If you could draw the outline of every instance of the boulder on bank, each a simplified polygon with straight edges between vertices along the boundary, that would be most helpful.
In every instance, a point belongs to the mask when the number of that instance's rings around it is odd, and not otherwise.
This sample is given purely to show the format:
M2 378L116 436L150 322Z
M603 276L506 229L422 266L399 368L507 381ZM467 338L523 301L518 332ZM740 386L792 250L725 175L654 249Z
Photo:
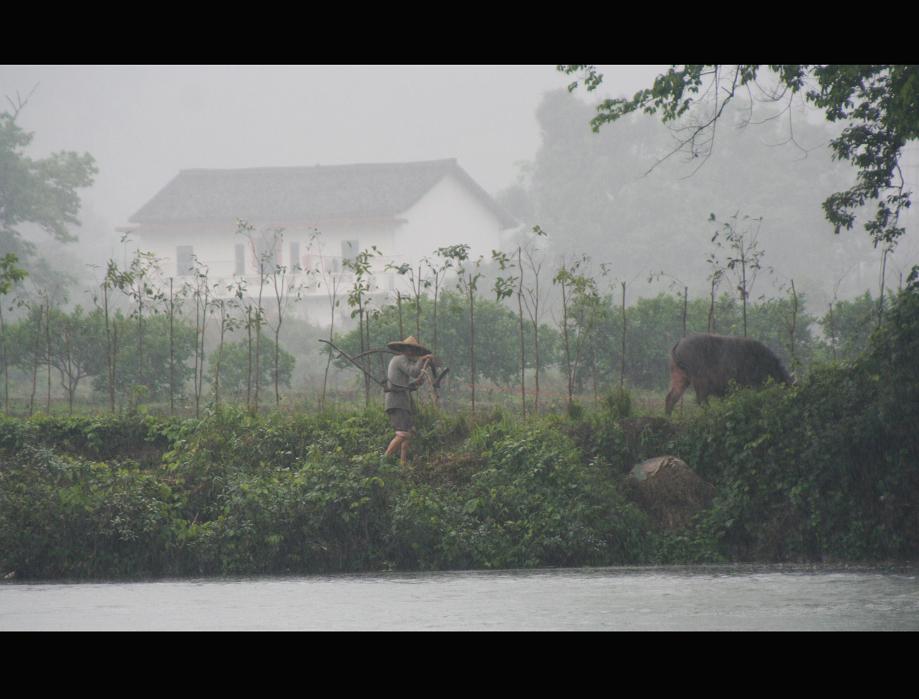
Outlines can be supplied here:
M688 525L693 516L710 505L715 493L715 488L695 473L683 460L671 455L665 455L646 460L634 466L626 479L626 493L661 528L669 530L680 529Z
M673 422L667 418L647 416L627 418L618 421L623 432L627 457L630 462L651 454L660 453L666 449L666 445L672 438L676 432L676 428Z

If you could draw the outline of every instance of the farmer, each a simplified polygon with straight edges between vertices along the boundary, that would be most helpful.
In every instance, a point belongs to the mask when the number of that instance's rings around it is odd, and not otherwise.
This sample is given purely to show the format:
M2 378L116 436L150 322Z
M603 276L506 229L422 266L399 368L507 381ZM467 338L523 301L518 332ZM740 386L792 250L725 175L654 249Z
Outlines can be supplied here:
M395 430L395 434L384 455L389 457L399 450L401 463L406 464L409 447L414 431L414 421L413 406L410 392L415 390L424 380L424 371L433 359L431 352L411 336L400 342L391 342L387 344L388 348L398 353L389 363L387 374L387 390L385 394L385 409Z

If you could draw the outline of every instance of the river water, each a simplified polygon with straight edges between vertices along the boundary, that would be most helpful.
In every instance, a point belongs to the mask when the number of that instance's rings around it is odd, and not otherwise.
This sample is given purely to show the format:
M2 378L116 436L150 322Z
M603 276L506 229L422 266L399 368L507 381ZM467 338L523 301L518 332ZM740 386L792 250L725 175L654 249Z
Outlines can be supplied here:
M0 630L919 630L919 566L838 568L793 566L695 566L658 568L595 568L481 572L399 573L299 577L221 578L95 583L0 583Z

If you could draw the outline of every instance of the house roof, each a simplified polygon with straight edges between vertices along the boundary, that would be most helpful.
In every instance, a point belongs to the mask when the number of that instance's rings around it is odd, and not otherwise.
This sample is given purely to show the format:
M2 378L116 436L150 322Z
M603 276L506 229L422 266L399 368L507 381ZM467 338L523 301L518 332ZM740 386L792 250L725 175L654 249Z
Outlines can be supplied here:
M251 221L303 221L318 222L340 219L391 218L405 211L448 174L452 174L499 219L502 228L512 227L517 223L452 159L421 162L300 167L282 167L214 170L208 169L183 170L146 204L129 219L133 224L199 222L240 218Z

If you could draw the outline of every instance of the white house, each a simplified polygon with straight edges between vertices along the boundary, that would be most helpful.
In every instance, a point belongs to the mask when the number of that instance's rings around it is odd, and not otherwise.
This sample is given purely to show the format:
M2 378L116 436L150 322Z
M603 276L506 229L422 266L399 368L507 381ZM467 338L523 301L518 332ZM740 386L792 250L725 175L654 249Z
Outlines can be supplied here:
M352 279L342 262L375 245L383 255L374 257L373 272L377 293L388 293L400 284L398 277L386 268L389 263L417 265L441 246L468 243L472 259L500 247L503 233L517 224L453 159L420 162L329 166L256 168L228 170L183 170L130 219L131 226L119 230L129 231L136 246L159 257L164 274L179 279L193 275L194 259L207 266L210 279L246 278L250 291L258 282L258 257L289 269L315 269L339 276L345 289ZM327 290L313 285L309 295L320 298ZM249 233L240 233L237 220L250 224Z

